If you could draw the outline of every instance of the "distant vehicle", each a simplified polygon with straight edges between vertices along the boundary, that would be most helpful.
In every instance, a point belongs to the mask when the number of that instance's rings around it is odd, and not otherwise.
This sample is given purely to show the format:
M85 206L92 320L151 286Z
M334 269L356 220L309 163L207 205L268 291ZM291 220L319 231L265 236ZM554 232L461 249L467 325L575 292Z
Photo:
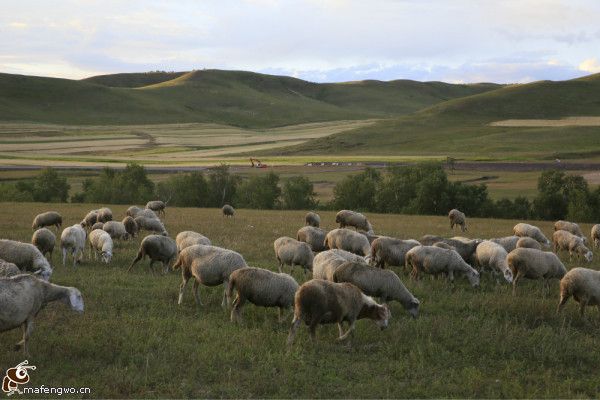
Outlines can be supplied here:
M260 160L254 158L250 158L250 162L251 162L253 168L267 168L268 166L267 164L263 164Z

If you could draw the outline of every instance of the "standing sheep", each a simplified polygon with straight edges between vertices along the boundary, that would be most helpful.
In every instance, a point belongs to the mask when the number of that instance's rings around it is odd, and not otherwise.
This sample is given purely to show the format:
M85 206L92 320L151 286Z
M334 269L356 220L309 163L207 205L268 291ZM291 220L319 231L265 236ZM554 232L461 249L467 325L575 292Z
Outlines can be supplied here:
M97 259L98 252L99 253L103 262L107 264L111 262L113 250L113 242L111 237L108 232L100 229L96 229L89 233L90 252L89 256L91 260L91 254L94 253L94 259Z
M596 248L600 247L600 224L597 224L593 226L591 230L591 234L592 242L594 243L594 247Z
M442 242L454 248L456 252L458 252L465 262L472 264L475 258L475 253L478 245L481 243L481 239L466 239L468 240L460 239L449 239L431 235L426 235L421 238L420 243L426 246L430 246L434 245L439 242Z
M293 268L295 265L299 265L303 267L305 274L309 271L312 271L314 255L310 247L307 243L299 241L289 237L280 237L274 241L274 249L278 264L279 272L282 272L283 265L289 265Z
M477 246L476 255L477 263L480 267L491 269L494 274L501 273L507 282L511 283L513 279L512 272L508 266L506 258L508 253L501 245L491 241L484 241Z
M540 250L542 250L541 244L536 240L532 238L528 237L522 237L518 239L518 240L515 248L532 248Z
M562 250L568 250L569 254L569 259L571 260L574 254L579 258L584 257L587 262L591 262L593 257L593 252L588 249L584 244L582 239L578 236L566 231L558 230L553 233L553 251L558 254Z
M521 237L517 236L512 235L514 236L509 236L505 237L490 239L490 241L499 244L509 253L516 248L517 243Z
M130 206L126 211L126 215L131 217L133 218L137 217L138 213L143 209L137 206Z
M164 236L168 236L168 232L163 224L159 219L149 218L140 215L134 219L134 221L140 230L144 230L156 233Z
M81 226L87 229L89 229L93 227L97 222L98 214L99 210L93 210L89 211L81 222Z
M66 267L67 252L70 251L73 259L73 267L75 267L76 263L81 261L84 252L86 239L86 233L79 223L75 225L65 228L61 235L61 246L63 261L63 266Z
M174 240L170 237L159 235L148 235L142 240L136 257L132 262L127 271L128 273L137 262L141 260L147 255L150 259L150 269L153 273L153 264L157 261L162 262L164 269L164 273L167 273L169 264L177 255L177 246Z
M32 225L32 229L35 230L39 228L43 228L47 226L55 226L57 230L61 228L62 222L62 216L58 212L54 211L49 211L37 215L34 219Z
M126 229L125 225L121 222L117 221L108 221L103 225L102 229L110 235L111 239L129 240L130 236Z
M394 300L398 301L413 318L417 318L418 314L420 303L404 285L399 278L393 271L380 269L371 267L363 263L359 263L348 261L338 267L333 275L333 281L338 283L345 282L352 283L360 289L368 296L379 297L382 303L386 304L390 301Z
M33 331L35 317L49 302L58 301L66 303L75 311L80 313L84 311L84 305L81 293L77 288L60 286L41 280L31 275L19 275L0 279L0 332L11 330L19 327L23 327L23 339L15 346L15 350L23 349L24 353L28 356L28 341Z
M354 227L357 231L360 230L373 234L374 232L371 224L363 214L354 211L348 210L342 210L337 213L335 221L337 223L339 223L340 228L344 228L348 226Z
M574 268L566 273L560 282L560 299L557 312L561 311L565 304L571 296L579 303L580 309L580 315L583 317L586 306L596 306L600 309L600 271L584 268Z
M105 207L98 210L97 222L101 222L105 223L112 220L113 219L113 215L112 211L108 208Z
M529 248L517 248L508 254L507 259L508 265L513 274L513 295L516 295L516 289L517 283L521 278L534 279L544 279L544 286L549 289L549 279L561 279L566 273L566 269L558 257L553 252L547 252Z
M182 231L177 235L175 240L177 245L177 251L179 252L185 248L196 244L211 245L211 241L208 238L201 234L193 231Z
M550 242L538 227L529 224L523 223L519 223L514 226L513 230L514 236L525 237L530 237L536 240L542 244L542 245L549 246Z
M341 249L364 256L370 254L370 245L368 239L363 235L357 232L344 228L335 229L327 233L324 243L325 246L330 249Z
M51 259L53 251L55 246L56 240L55 234L46 228L42 228L35 231L32 237L31 243L39 249L41 253L45 256L49 254L47 258Z
M453 229L455 225L460 226L461 230L461 232L463 232L467 231L467 228L466 217L464 213L456 209L453 209L449 211L448 216L450 223L450 229Z
M311 248L313 252L318 252L323 251L328 249L324 244L326 233L323 229L310 226L304 226L298 230L296 240L307 243Z
M312 212L308 212L305 217L305 225L317 228L321 227L320 226L320 216L316 213Z
M473 287L479 286L480 281L480 277L479 273L463 260L456 251L433 246L417 246L410 250L406 255L406 268L412 271L412 278L419 279L420 272L424 272L432 275L447 274L449 281L454 282L454 272L460 272L465 275Z
M225 204L222 208L222 213L223 217L234 217L235 212L234 208L230 205L229 204Z
M584 244L588 245L588 241L577 223L561 220L557 220L554 225L554 231L563 230L571 233L583 239Z
M214 246L199 245L195 245L185 248L180 252L174 265L173 270L181 268L182 274L182 282L180 286L178 304L182 304L184 290L187 283L193 276L195 278L193 289L194 297L197 305L202 305L198 292L199 284L211 287L224 284L224 292L222 306L225 307L230 304L229 291L229 278L232 272L238 269L243 268L248 266L242 256L238 253L234 251Z
M352 253L339 249L332 249L320 253L315 256L313 262L313 279L320 279L333 281L333 275L336 269L347 261L359 262L366 263L364 258Z
M98 229L102 230L104 226L104 223L102 222L96 222L91 226L90 231L92 231Z
M164 202L160 200L156 200L152 201L149 201L146 205L146 209L150 209L151 210L159 215L165 215L165 211L168 201Z
M355 330L356 320L366 318L373 319L380 329L385 329L391 316L389 309L386 305L379 305L370 297L366 295L357 287L350 283L338 283L313 279L303 284L295 294L294 305L294 317L287 341L288 346L292 345L300 325L304 321L309 327L310 335L313 342L316 338L316 329L319 324L337 323L339 332L338 341L345 340ZM343 321L350 325L347 331L343 332Z
M228 297L232 298L233 292L236 291L237 295L233 302L233 307L231 313L231 322L240 322L241 318L241 309L247 300L258 306L267 307L278 307L278 321L281 322L283 311L291 308L294 304L294 296L299 286L297 282L290 275L283 273L276 273L265 269L248 267L235 270L231 274L229 280L229 290Z
M138 217L144 217L148 219L153 219L160 220L160 219L156 213L150 209L142 209L136 213L136 217L133 217L134 219Z
M138 232L138 228L137 224L134 219L130 216L126 216L122 221L122 223L124 226L126 231L129 235L132 238L136 237Z
M15 264L22 271L28 271L40 275L41 278L47 281L49 280L52 273L52 269L48 261L40 251L32 244L9 240L1 239L0 242L0 258L7 262Z
M371 247L371 265L380 268L385 268L386 264L390 266L404 266L406 253L414 247L421 245L418 241L410 239L411 240L402 240L389 237L380 237L372 242Z

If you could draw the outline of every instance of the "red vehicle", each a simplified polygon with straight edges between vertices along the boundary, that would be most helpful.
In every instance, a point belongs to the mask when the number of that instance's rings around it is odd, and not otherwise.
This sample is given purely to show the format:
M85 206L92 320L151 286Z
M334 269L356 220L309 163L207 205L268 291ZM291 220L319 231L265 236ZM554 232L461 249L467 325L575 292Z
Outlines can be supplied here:
M263 164L260 160L254 158L250 158L250 162L251 162L253 168L267 168L268 165L267 164Z

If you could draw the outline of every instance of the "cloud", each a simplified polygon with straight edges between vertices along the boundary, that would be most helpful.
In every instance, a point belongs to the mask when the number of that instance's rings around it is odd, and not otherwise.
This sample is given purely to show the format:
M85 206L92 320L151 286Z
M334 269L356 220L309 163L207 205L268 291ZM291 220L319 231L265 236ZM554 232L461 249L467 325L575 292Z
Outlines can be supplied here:
M597 58L589 58L580 63L578 67L579 70L582 71L590 73L599 73L600 71L600 63Z

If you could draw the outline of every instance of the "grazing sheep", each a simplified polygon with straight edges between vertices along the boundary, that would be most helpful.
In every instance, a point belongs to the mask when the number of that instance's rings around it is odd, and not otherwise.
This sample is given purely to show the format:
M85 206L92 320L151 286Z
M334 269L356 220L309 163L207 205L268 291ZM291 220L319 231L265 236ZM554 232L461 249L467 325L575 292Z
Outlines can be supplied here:
M517 248L508 254L507 259L508 265L513 274L513 295L516 295L516 289L517 283L521 278L534 279L544 279L544 286L549 289L549 279L560 279L567 273L566 269L556 254L535 249L527 248Z
M456 249L455 247L443 242L437 242L432 245L432 246L441 248L449 250L453 250L456 251Z
M553 251L558 254L562 250L568 250L571 261L573 255L576 254L578 258L584 257L587 262L591 262L593 257L593 252L588 249L583 242L582 238L566 231L558 230L553 233Z
M137 206L130 206L126 211L126 215L131 217L133 218L137 217L139 212L143 210L143 209Z
M455 225L460 226L462 232L468 231L467 230L466 217L464 213L456 209L453 209L449 211L448 216L450 223L450 228L453 229Z
M405 255L413 247L420 245L418 241L410 239L411 240L402 240L389 237L379 237L371 243L371 265L380 268L385 268L386 264L390 266L405 266Z
M81 261L84 252L86 239L86 231L78 224L65 228L61 235L61 247L63 259L63 266L66 266L67 252L70 251L73 259L73 267L75 267L76 263Z
M500 244L490 241L483 241L477 246L476 253L477 264L483 268L489 268L494 274L501 273L509 284L512 282L513 278L512 272L508 266L506 258L508 253Z
M514 236L525 237L530 237L536 240L542 244L542 245L549 246L550 242L538 227L529 224L523 223L519 223L514 226L513 230Z
M113 248L113 242L111 237L109 233L105 231L100 229L95 230L91 231L89 235L90 251L89 256L91 260L91 253L95 254L94 255L94 259L98 259L97 258L98 253L100 253L101 259L104 263L109 264L112 258Z
M126 216L122 221L122 223L124 226L126 231L129 235L132 238L136 237L138 232L138 228L137 224L134 219L130 216Z
M33 331L35 317L49 302L58 301L66 303L75 311L81 313L85 309L81 293L77 288L60 286L46 282L31 275L18 275L8 278L0 278L0 332L22 327L24 332L22 340L15 345L15 350L23 349L24 353L28 356L28 341Z
M326 233L323 229L310 226L304 226L298 230L296 239L303 242L307 243L311 248L313 252L318 252L322 251L327 250L324 244Z
M247 300L258 306L267 307L278 307L278 322L282 321L283 311L291 308L294 304L294 296L299 286L297 282L290 275L283 273L276 273L265 269L248 267L235 270L231 274L229 278L229 288L228 297L232 298L233 292L236 291L237 295L232 304L231 319L232 322L240 322L241 318L241 309Z
M340 224L340 228L345 228L346 226L350 226L354 227L357 231L360 230L373 234L374 232L371 224L363 214L349 210L342 210L337 213L335 222Z
M520 238L521 237L517 236L512 235L514 236L510 236L504 237L491 239L489 240L493 242L499 244L509 253L516 248L516 245Z
M542 249L541 244L536 240L532 238L528 237L522 237L518 239L515 249L516 248L534 248L540 250Z
M588 245L588 241L577 223L561 220L557 220L554 225L554 231L563 230L571 233L583 239L584 244Z
M420 243L426 246L432 246L437 243L441 242L446 244L452 247L457 252L458 252L465 262L469 263L473 263L475 258L475 254L477 247L482 241L479 239L467 239L466 241L463 239L449 239L437 236L430 235L426 235L421 238Z
M366 232L361 231L358 233L360 233L366 237L369 243L371 246L374 241L383 236L373 234Z
M177 245L177 251L179 252L185 248L196 244L211 245L211 241L208 238L201 234L193 231L182 231L177 235L175 240Z
M396 300L406 309L413 318L417 318L420 304L418 299L414 297L401 281L399 277L391 270L384 270L371 267L363 263L359 263L348 261L338 267L333 275L333 281L338 283L345 282L352 283L360 289L367 295L380 298L381 303L387 304L389 301Z
M311 226L317 228L320 226L320 216L316 213L312 212L308 212L305 217L305 225L307 226Z
M355 254L339 249L335 249L329 250L320 253L315 256L313 262L313 279L321 279L333 281L333 275L336 269L347 261L360 262L365 263L365 259Z
M159 219L149 218L143 216L139 216L135 218L134 217L134 221L140 230L144 230L157 233L164 236L168 236L168 232L163 224Z
M102 230L104 226L104 223L102 222L95 222L91 227L90 231L98 229Z
M224 284L224 294L222 304L223 308L230 304L231 300L229 296L229 278L232 272L241 268L248 267L243 257L238 253L234 251L214 246L199 245L195 245L185 248L180 252L174 265L173 270L181 268L182 274L182 282L180 286L178 304L182 304L184 290L187 283L193 276L195 279L193 289L194 297L197 305L202 305L198 291L199 283L209 287Z
M108 208L105 207L98 210L97 222L101 222L105 223L112 220L113 216L112 211Z
M370 252L370 245L368 239L363 235L357 232L344 228L335 229L327 233L324 243L325 246L330 249L340 249L364 256L368 255Z
M134 219L138 217L144 217L148 219L153 219L160 220L160 219L156 213L150 209L143 209L138 212L137 211L136 217L133 217Z
M43 279L47 281L49 280L52 273L52 269L48 261L39 250L39 249L32 244L9 240L1 239L0 242L0 259L2 259L9 263L13 263L22 271L26 271L38 274Z
M561 311L565 304L571 296L580 304L580 315L583 316L586 306L597 306L600 311L600 271L577 267L567 272L560 282L560 300L558 305L557 312Z
M600 224L597 224L593 226L591 230L591 237L595 247L597 248L600 247Z
M56 235L47 228L42 228L35 231L32 237L31 243L39 249L45 257L48 253L51 259L55 245L56 241Z
M110 235L111 239L115 239L128 240L130 236L126 229L124 223L117 221L108 221L103 225L102 229Z
M312 271L314 256L312 250L308 244L289 237L280 237L274 241L274 249L278 264L279 272L282 272L283 265L289 265L293 268L295 265L299 265L303 267L305 274L309 271Z
M419 279L420 272L424 272L433 275L446 274L452 283L454 280L454 272L462 272L467 278L473 287L479 286L480 281L480 277L479 273L463 260L456 251L433 246L417 246L410 250L406 255L406 268L412 270L412 278Z
M336 283L317 279L313 279L301 285L295 295L294 304L294 316L287 341L288 346L292 344L302 321L309 326L310 335L312 340L316 340L316 329L319 324L337 323L339 331L338 341L345 340L355 330L356 320L366 318L373 319L380 329L385 329L391 316L389 309L386 305L379 305L370 297L366 295L357 287L350 283ZM347 332L343 332L343 322L348 322L349 326Z
M97 220L99 210L93 210L89 211L81 222L81 226L87 229L89 229L93 227L98 221Z
M235 212L234 208L230 205L229 204L225 204L222 208L222 215L225 217L234 217Z
M54 211L49 211L37 215L34 219L32 225L32 229L34 230L48 226L55 226L57 230L61 228L62 222L62 216L58 212Z
M132 262L127 271L129 272L135 264L146 256L150 257L150 269L153 273L153 264L157 261L162 262L164 268L164 272L167 273L169 264L177 255L177 246L174 240L170 237L159 235L148 235L142 240L136 257Z
M0 259L0 278L4 278L9 277L20 274L22 274L22 271L13 263L8 262L4 260Z
M165 215L165 210L168 202L164 202L160 200L155 200L153 201L149 201L146 205L146 209L150 209L158 215Z

